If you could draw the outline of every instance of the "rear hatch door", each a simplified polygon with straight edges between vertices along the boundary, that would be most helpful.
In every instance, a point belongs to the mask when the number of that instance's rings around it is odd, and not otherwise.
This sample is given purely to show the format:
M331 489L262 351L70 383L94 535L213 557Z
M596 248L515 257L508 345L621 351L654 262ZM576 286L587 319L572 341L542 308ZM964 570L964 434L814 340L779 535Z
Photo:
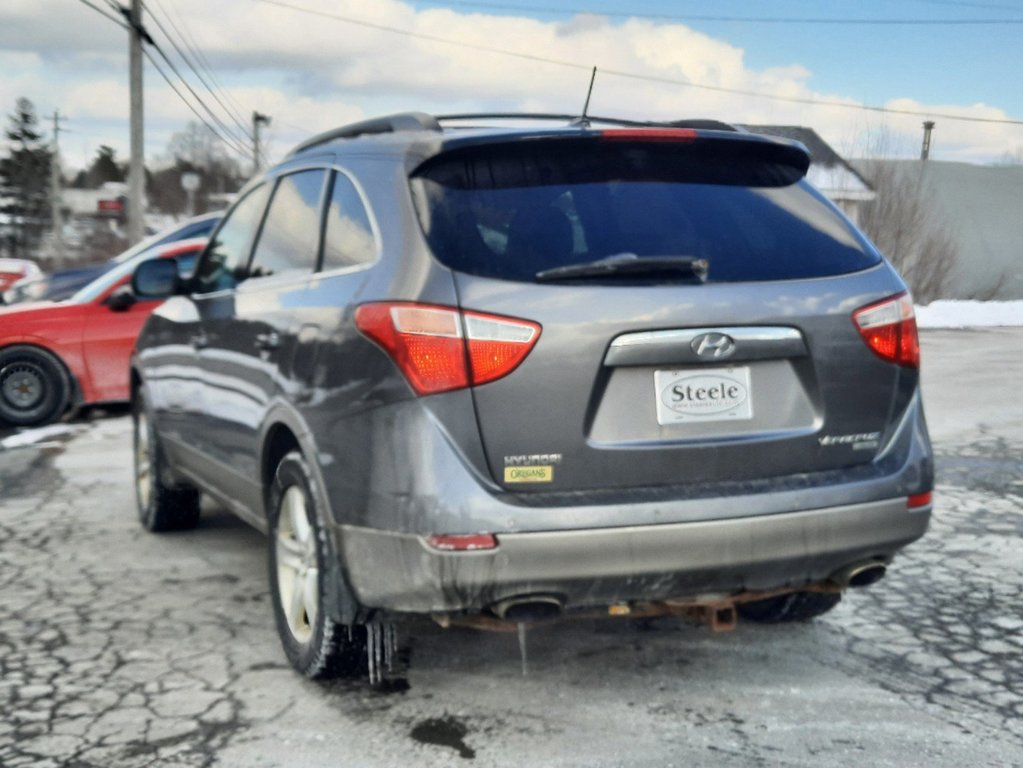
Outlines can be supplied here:
M802 180L807 158L798 147L715 133L667 132L654 136L625 130L616 134L479 145L443 154L418 170L412 185L428 241L436 257L452 269L462 309L521 318L541 324L540 341L509 376L473 389L477 421L493 480L514 491L578 490L735 481L827 470L871 461L890 418L899 369L871 353L851 319L852 310L899 290L897 283L876 252L836 210Z

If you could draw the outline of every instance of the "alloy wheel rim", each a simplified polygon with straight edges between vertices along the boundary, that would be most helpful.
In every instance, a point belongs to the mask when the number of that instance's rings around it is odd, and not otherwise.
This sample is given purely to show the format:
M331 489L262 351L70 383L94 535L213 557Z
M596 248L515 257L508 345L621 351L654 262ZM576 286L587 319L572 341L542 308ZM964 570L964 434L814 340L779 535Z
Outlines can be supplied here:
M21 363L17 363L9 366L0 371L0 391L3 395L4 400L16 408L23 410L27 410L39 404L45 393L45 380L41 371L33 365Z
M295 640L303 644L308 642L312 636L318 610L318 565L316 557L315 532L308 519L305 494L299 486L293 485L286 489L281 499L275 545L275 554L280 604L290 632Z

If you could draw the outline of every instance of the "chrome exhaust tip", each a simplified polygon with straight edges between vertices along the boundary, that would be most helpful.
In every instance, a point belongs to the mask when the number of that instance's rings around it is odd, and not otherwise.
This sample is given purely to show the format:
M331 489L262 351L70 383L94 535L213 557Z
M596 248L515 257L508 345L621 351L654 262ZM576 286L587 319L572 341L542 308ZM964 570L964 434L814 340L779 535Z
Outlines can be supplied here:
M887 568L885 563L874 560L848 566L838 571L829 578L830 581L844 588L849 587L865 587L875 583L885 576Z
M532 595L505 599L491 605L491 611L502 620L518 623L527 623L552 620L557 618L561 615L563 608L562 602L559 598L549 595Z

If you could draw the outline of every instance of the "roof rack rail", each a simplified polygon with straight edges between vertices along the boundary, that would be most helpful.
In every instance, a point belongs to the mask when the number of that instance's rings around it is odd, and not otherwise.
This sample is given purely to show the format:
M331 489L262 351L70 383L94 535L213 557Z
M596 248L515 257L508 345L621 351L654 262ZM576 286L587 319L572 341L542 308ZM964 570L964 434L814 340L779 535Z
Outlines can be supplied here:
M539 113L524 113L508 112L506 113L469 113L442 115L435 117L438 122L450 122L479 119L511 120L516 119L563 121L572 122L598 122L640 127L645 126L655 127L663 124L647 121L641 121L618 118L603 117L588 115L584 118L577 114Z
M287 157L291 157L319 145L338 139L354 138L362 135L387 133L403 131L442 131L437 118L423 112L405 112L349 124L318 134L300 143L289 152Z

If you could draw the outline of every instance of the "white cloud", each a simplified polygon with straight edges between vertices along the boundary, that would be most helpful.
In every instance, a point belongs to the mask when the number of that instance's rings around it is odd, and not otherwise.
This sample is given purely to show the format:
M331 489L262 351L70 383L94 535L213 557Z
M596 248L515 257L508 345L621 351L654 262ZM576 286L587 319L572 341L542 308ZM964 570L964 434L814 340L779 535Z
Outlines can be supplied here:
M582 109L591 65L599 66L591 113L650 119L709 117L735 122L811 125L842 152L880 124L919 143L921 117L871 114L834 106L800 104L695 87L699 85L802 99L855 104L847 95L816 91L807 61L760 70L749 65L741 48L679 24L636 19L620 22L590 14L559 22L439 9L418 10L397 0L287 0L301 6L432 37L463 41L479 47L460 47L301 13L254 0L155 0L147 6L171 33L182 29L202 52L247 126L252 109L271 115L273 148L279 153L308 134L370 114L414 108L441 112L492 110L574 111ZM0 110L9 111L17 95L29 96L43 109L58 107L71 117L71 128L90 134L112 132L104 141L126 154L126 33L85 6L65 0L4 0L0 19ZM1020 147L1020 128L996 124L962 123L936 117L934 157L987 161ZM158 156L172 132L194 117L147 64L147 153ZM903 97L889 100L888 108L1004 119L1004 110L985 104L934 105ZM562 66L491 52L489 47L575 64ZM147 24L169 56L174 53L152 18ZM679 82L655 82L615 75L615 71ZM195 79L192 85L219 111L219 107Z

